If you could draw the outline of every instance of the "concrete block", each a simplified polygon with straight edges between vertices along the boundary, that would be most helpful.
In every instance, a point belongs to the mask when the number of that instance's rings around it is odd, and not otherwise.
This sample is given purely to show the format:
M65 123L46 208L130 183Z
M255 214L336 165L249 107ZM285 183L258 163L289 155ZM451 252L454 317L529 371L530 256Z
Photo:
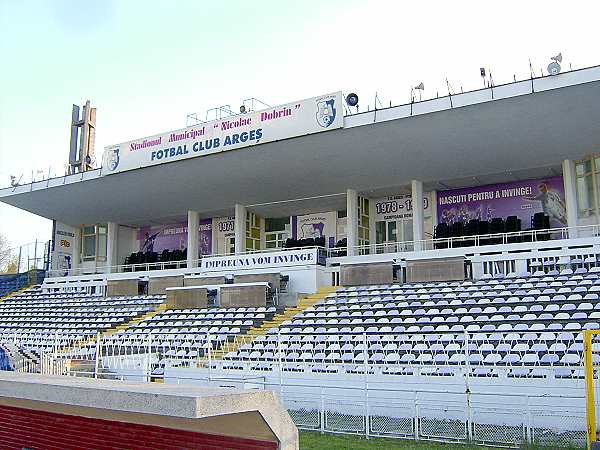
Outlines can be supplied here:
M126 279L124 280L107 280L107 296L138 296L138 287L139 279Z
M242 275L234 274L234 283L264 282L270 283L271 287L277 289L280 287L281 279L281 273L264 273L260 274L240 274Z
M237 307L265 307L267 298L266 289L264 286L235 286L231 287L222 287L220 290L220 305L222 308Z
M445 281L456 281L465 279L465 257L457 257L455 258L443 258L408 261L406 271L406 282L422 282Z
M170 277L151 277L148 282L148 295L164 295L166 292L166 288L171 287L183 287L183 276L174 276Z
M179 289L173 290L169 289L167 290L166 309L199 309L206 308L208 304L208 300L207 289L201 288L197 289Z
M371 285L384 284L391 284L393 281L393 268L391 262L372 262L374 263L355 264L341 265L340 270L340 283L344 286Z
M184 278L184 286L193 286L214 285L218 285L225 284L225 276L214 276L210 277L205 277Z

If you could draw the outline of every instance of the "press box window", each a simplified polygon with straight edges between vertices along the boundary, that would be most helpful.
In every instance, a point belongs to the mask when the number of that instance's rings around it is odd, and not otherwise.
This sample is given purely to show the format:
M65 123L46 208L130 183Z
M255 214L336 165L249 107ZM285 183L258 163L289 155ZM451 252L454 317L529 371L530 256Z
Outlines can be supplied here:
M95 226L84 226L82 229L82 248L81 255L82 261L92 261L96 260L101 261L106 261L107 245L107 229L106 225L97 225Z

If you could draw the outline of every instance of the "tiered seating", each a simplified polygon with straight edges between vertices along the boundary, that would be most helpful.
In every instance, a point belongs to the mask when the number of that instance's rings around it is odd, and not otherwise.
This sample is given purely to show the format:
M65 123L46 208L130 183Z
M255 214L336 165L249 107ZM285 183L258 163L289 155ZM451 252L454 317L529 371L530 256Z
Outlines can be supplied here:
M261 336L227 355L227 360L255 362L256 369L278 359L279 349L289 366L313 364L313 371L360 371L366 359L370 367L379 367L382 372L412 373L415 365L431 365L430 374L452 375L452 366L468 365L475 376L498 376L500 366L508 376L543 376L551 367L555 377L582 376L582 329L600 329L600 268L592 267L549 274L541 271L519 275L510 274L504 278L457 282L354 287L340 289L320 303L300 313L267 336Z
M161 355L161 360L157 366L157 370L161 370L169 360L172 365L185 360L185 362L206 354L204 350L209 340L212 344L212 348L217 349L225 342L240 334L244 334L253 327L258 327L266 320L270 320L276 313L276 308L255 307L241 308L215 308L193 309L167 310L111 336L106 339L107 344L135 346L137 341L142 340L148 341L153 351Z
M39 350L51 349L57 335L71 335L84 337L108 330L153 310L164 301L164 296L110 297L91 296L84 293L42 293L37 289L14 296L0 303L0 341L9 341L18 340L21 347Z

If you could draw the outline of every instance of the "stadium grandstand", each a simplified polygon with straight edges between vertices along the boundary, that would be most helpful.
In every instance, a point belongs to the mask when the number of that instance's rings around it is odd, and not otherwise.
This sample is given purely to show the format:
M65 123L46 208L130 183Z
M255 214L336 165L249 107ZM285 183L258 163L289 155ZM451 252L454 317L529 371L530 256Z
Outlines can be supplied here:
M510 447L537 443L552 448L593 445L596 440L597 374L600 356L595 330L600 330L600 126L600 67L572 70L401 105L359 112L358 95L336 92L257 111L247 107L216 120L105 147L100 168L92 166L95 108L75 106L68 175L0 188L0 201L54 221L48 269L39 274L0 279L0 331L0 370L130 381L277 391L299 429L364 436L466 443Z

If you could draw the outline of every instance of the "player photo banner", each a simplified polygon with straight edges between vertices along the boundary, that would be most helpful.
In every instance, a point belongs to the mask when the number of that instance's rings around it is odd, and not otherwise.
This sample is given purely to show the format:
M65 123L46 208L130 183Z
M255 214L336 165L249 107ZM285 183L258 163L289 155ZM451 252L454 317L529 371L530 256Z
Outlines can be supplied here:
M467 222L472 219L477 219L486 221L496 217L505 219L509 216L516 216L521 219L522 229L530 229L533 215L539 212L543 212L550 217L550 225L553 229L567 226L563 177L553 177L458 189L437 192L438 223L450 224L457 222Z
M292 237L296 239L321 238L325 238L326 247L334 247L336 240L337 216L336 210L331 212L317 213L299 216L292 216Z
M226 151L339 128L343 127L343 108L341 91L259 111L230 116L223 119L203 123L190 127L106 147L103 155L102 174L107 175L124 171Z
M139 251L144 252L155 252L160 253L164 250L184 250L187 246L187 236L188 232L187 223L179 223L175 224L150 226L141 227L138 232ZM212 219L204 219L200 221L199 230L199 255L206 255L212 253Z

